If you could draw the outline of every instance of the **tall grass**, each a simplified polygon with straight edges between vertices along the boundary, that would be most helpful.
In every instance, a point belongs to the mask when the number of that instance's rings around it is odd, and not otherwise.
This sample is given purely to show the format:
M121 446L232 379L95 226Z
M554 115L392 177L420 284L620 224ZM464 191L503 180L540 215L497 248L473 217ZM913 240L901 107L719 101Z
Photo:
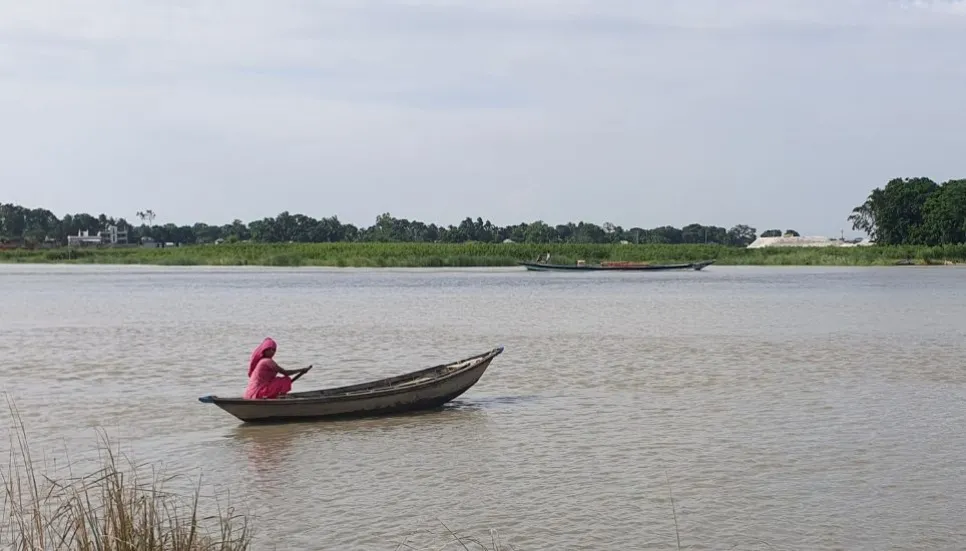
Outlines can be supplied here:
M512 266L521 260L531 260L548 251L554 262L571 263L578 259L594 262L605 260L646 261L656 263L684 262L714 259L718 265L790 265L862 266L893 265L901 261L916 264L966 263L966 245L950 245L938 247L892 246L796 248L786 247L751 249L713 245L534 244L472 243L450 244L422 243L236 243L216 245L200 245L161 249L131 248L27 250L0 250L0 262L33 263L71 263L242 266L248 265L275 266L390 267L467 267Z
M174 477L164 477L152 469L151 476L143 476L141 467L132 463L126 471L119 462L119 453L111 448L107 438L103 437L99 455L101 466L88 474L76 477L71 473L64 479L50 477L44 466L34 461L20 414L12 403L7 401L16 427L11 431L10 459L6 469L0 469L0 478L3 484L3 498L0 507L0 547L17 551L237 551L250 549L252 535L246 517L235 515L231 507L223 511L218 508L213 516L200 516L200 487L188 499L166 491L163 486Z

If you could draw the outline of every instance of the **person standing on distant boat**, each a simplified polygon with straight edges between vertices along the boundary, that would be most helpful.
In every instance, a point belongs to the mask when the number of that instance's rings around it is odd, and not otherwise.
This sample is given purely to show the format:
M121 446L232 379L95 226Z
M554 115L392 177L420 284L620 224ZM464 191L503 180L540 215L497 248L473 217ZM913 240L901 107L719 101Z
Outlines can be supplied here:
M281 397L288 393L292 387L291 375L307 371L307 369L285 370L276 363L273 358L277 349L276 342L270 338L265 338L261 344L253 351L248 371L249 381L244 394L244 399L268 399Z

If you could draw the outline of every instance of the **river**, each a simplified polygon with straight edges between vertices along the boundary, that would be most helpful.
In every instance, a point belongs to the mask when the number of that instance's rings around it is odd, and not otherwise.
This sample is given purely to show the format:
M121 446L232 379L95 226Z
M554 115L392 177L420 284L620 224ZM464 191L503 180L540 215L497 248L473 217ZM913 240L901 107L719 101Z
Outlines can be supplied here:
M486 538L490 528L518 550L676 549L675 515L682 547L694 549L962 549L966 540L966 270L958 268L749 268L711 266L703 272L604 274L530 273L515 269L409 270L36 266L0 265L0 388L17 402L35 448L79 455L97 443L96 427L103 427L140 461L160 461L166 470L204 476L202 481L255 515L258 549L392 550L413 531L449 529ZM482 352L500 344L506 347L475 387L440 412L380 419L252 427L197 399L202 394L237 395L245 388L248 354L267 335L279 341L277 360L285 367L315 366L295 387L308 389L384 377Z

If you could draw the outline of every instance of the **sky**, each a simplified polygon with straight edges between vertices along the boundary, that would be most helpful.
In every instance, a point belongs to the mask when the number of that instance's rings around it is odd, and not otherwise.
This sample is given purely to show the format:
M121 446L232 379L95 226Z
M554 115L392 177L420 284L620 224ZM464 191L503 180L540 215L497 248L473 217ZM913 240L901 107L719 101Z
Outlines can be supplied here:
M809 235L854 235L846 219L852 208L891 178L926 176L938 181L966 177L966 0L399 0L167 0L0 0L0 200L64 213L104 213L134 221L137 210L153 209L158 223L253 221L285 211L370 226L381 213L449 225L477 215L500 225L541 220L551 224L578 221L647 227L695 223L793 229Z

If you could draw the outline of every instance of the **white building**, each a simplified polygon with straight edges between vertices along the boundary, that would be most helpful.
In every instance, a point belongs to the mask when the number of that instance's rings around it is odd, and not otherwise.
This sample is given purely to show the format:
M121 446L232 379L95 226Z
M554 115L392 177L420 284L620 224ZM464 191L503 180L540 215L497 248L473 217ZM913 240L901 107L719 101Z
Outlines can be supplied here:
M105 242L104 238L99 231L96 235L90 235L89 230L79 230L77 235L71 235L67 237L68 246L82 246L99 245Z
M68 246L86 246L108 244L116 245L119 244L126 244L128 241L128 233L126 229L121 229L114 225L109 225L105 231L100 231L93 235L87 230L79 230L77 235L72 235L67 237Z
M107 235L108 241L112 244L126 244L128 241L128 233L126 228L122 229L115 225L111 225L107 227ZM103 235L103 232L99 232L99 235Z

